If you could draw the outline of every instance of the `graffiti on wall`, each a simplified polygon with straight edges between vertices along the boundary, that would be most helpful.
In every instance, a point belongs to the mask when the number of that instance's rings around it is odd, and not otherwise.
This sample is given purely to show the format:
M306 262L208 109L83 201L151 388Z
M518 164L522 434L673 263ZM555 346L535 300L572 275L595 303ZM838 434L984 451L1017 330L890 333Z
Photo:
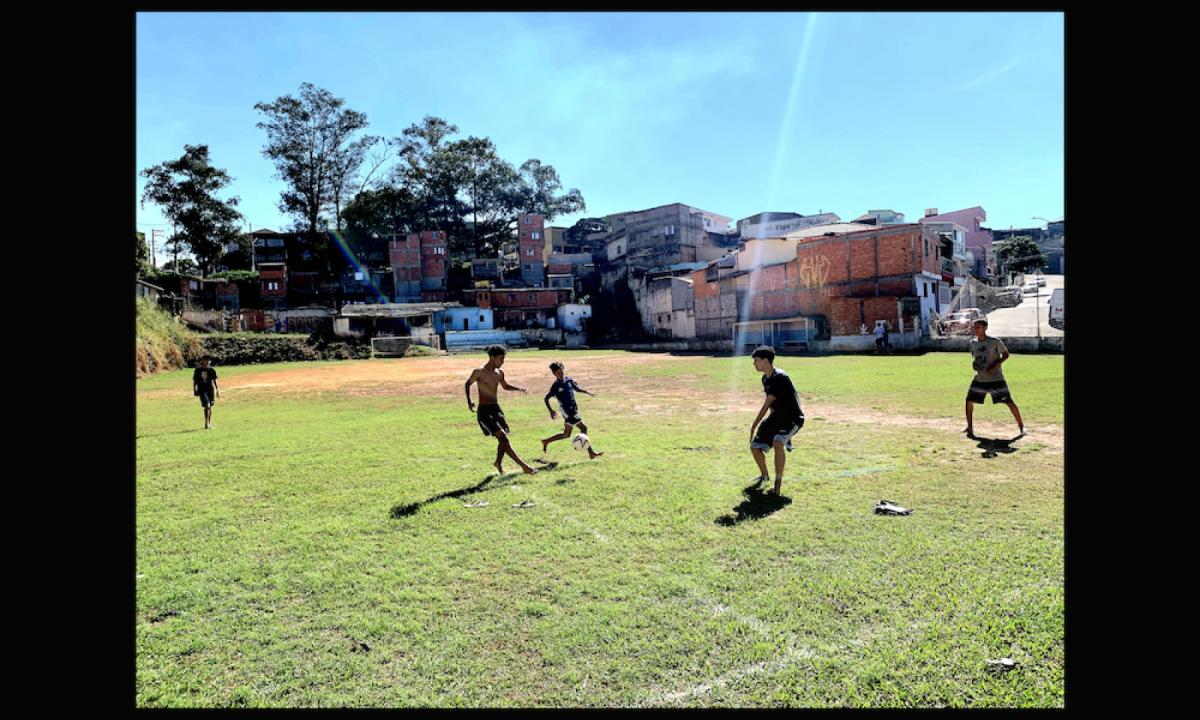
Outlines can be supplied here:
M301 334L322 333L332 332L332 318L319 316L276 317L272 318L268 317L268 325L273 324L275 331L281 333Z
M829 258L825 256L819 256L800 259L800 279L802 284L806 287L822 286L827 284L831 264Z

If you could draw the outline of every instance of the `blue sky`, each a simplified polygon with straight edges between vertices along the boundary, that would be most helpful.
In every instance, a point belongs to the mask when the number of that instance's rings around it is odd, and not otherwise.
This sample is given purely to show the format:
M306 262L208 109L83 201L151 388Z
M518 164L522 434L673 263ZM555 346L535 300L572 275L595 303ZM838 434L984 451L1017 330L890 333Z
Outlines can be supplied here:
M431 114L459 127L456 139L473 135L492 139L500 156L517 166L533 157L556 168L565 188L579 188L588 210L550 223L567 227L577 219L680 202L737 220L764 211L833 212L848 221L872 209L892 209L914 222L930 207L944 212L982 205L991 228L1028 227L1064 217L1064 15L1060 13L360 13L163 13L136 14L136 171L182 156L185 144L208 144L212 162L236 178L226 194L241 197L239 208L252 228L282 230L293 222L275 207L284 186L261 151L266 140L254 103L298 94L303 81L325 89L368 117L368 133L392 137ZM135 191L137 230L171 230L156 206L139 207L144 180L138 176Z

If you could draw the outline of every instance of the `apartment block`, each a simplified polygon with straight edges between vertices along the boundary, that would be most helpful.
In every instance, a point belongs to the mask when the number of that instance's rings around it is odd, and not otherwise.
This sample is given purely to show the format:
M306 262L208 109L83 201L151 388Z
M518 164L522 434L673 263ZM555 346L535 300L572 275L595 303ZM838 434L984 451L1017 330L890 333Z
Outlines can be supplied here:
M423 231L416 234L394 235L389 238L389 258L393 271L395 303L443 302L445 298L447 270L447 237L444 231Z
M542 287L546 285L546 266L545 262L547 242L544 216L537 214L524 214L518 216L518 257L520 264L520 275L522 283L529 287Z

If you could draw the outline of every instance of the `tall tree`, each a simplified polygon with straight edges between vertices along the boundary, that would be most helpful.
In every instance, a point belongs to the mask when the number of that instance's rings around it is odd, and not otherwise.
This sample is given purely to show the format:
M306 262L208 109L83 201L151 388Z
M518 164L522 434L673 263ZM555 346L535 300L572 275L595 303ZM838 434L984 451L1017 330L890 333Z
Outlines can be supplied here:
M145 239L145 234L140 231L135 231L137 244L136 263L136 277L140 279L147 277L150 270L150 255L148 246Z
M418 230L418 199L405 187L383 186L377 189L365 189L360 192L348 203L343 211L344 228L346 232L381 235L406 234Z
M420 124L415 124L404 130L400 137L395 138L400 160L391 170L391 181L408 189L417 200L418 223L422 229L446 229L456 208L455 193L444 151L447 136L458 132L458 128L437 117L427 115Z
M329 242L323 231L329 222L322 214L334 210L336 227L341 195L348 182L358 171L367 148L379 140L375 136L367 136L354 140L354 134L368 126L366 114L344 107L345 100L307 82L301 85L299 96L283 95L272 103L258 102L254 107L268 118L256 125L267 132L268 140L262 153L276 165L277 176L288 185L278 204L280 211L297 218L312 244L313 252L329 262Z
M520 211L524 213L535 213L543 215L548 222L559 216L585 211L586 207L583 197L578 189L571 189L561 194L562 185L557 172L551 165L543 165L539 159L531 159L522 164L520 170L522 181L522 204Z
M1048 258L1030 236L1014 236L1005 239L995 244L995 250L998 262L1004 269L1004 273L1024 273L1036 270L1048 264Z
M234 181L226 171L211 166L208 145L185 145L185 154L178 159L144 169L140 174L149 180L143 192L141 202L143 207L148 200L162 207L163 214L175 224L177 232L173 239L177 249L181 246L195 256L202 271L206 271L223 253L225 245L238 233L241 214L235 209L240 200L236 196L222 201L215 195Z
M463 238L464 244L481 257L494 255L502 243L510 239L512 235L510 224L522 199L520 188L521 178L513 166L497 156L494 145L489 139L472 137L448 145L447 152L456 158L461 171L457 175L461 195L465 201L465 208L472 222L472 229L468 236Z
M381 184L408 191L414 202L411 218L414 229L447 231L451 253L471 249L480 255L494 255L503 242L514 237L516 215L526 212L542 213L548 220L586 208L581 194L575 188L564 193L555 169L535 159L527 161L519 170L499 156L492 140L473 136L460 140L451 140L459 128L440 118L427 115L421 122L412 125L390 142L397 151L398 160ZM466 221L472 224L471 231L466 230Z

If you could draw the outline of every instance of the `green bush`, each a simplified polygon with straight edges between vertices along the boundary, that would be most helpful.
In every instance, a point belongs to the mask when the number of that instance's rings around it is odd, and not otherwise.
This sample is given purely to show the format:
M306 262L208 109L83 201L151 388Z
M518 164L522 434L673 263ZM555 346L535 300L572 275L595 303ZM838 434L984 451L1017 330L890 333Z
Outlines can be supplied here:
M215 364L224 366L303 361L351 359L370 359L370 347L368 343L336 337L331 334L314 334L309 336L291 335L265 335L245 333L205 335L199 339L203 354L212 355Z

